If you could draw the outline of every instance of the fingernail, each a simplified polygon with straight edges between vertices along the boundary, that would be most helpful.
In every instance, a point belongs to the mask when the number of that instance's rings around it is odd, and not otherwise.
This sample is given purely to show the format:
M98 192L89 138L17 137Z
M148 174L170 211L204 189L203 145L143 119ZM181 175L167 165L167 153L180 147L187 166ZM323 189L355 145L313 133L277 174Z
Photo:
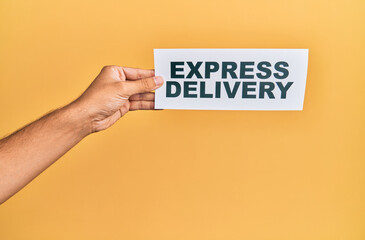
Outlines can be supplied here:
M154 77L154 79L156 86L157 87L161 86L163 83L163 78L159 76L155 76L157 77Z

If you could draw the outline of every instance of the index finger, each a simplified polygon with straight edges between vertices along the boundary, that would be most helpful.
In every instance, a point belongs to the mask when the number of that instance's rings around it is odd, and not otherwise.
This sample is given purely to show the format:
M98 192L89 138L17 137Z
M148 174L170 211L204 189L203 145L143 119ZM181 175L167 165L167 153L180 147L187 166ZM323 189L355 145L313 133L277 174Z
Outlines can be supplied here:
M155 76L155 72L154 69L142 69L126 67L122 67L122 68L127 80L138 80L140 79L147 78Z

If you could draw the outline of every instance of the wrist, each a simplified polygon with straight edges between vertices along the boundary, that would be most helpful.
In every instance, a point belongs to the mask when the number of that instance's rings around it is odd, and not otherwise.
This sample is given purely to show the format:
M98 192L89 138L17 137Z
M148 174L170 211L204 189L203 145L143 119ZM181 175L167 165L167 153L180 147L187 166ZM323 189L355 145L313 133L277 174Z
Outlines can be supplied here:
M80 104L76 101L74 101L67 105L62 108L61 111L65 111L65 112L67 116L69 126L70 126L75 133L77 133L83 138L92 133L93 132L92 127L92 120L87 110L88 109L83 108L81 104Z

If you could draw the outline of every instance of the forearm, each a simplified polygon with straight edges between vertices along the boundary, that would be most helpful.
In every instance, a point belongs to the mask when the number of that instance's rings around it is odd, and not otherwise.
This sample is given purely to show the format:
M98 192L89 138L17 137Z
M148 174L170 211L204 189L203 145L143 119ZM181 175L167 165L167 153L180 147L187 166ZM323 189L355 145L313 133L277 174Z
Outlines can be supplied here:
M82 109L78 107L76 103L73 103L50 113L4 139L0 140L0 204L5 201L28 183L48 167L91 132L90 121Z

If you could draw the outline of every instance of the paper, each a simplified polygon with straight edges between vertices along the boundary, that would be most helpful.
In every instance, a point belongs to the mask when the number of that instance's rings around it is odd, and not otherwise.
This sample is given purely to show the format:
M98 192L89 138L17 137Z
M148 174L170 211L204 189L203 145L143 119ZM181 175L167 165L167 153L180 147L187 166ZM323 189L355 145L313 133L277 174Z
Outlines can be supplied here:
M163 86L155 91L155 109L195 109L218 110L302 110L304 101L305 89L307 75L308 55L308 49L154 49L155 75L163 77L165 81Z

